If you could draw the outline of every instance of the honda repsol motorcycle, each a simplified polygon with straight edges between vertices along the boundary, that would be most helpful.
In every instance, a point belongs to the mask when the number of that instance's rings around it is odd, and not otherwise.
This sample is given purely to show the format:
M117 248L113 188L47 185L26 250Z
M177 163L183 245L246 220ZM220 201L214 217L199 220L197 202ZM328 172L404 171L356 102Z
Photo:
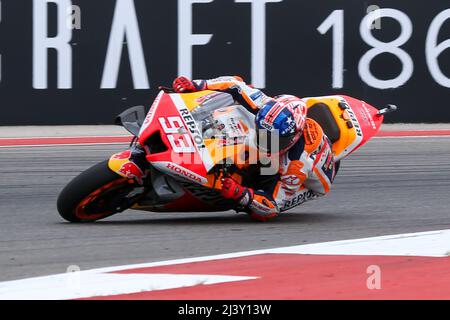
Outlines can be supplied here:
M260 178L258 168L254 115L241 105L236 105L231 95L222 92L208 91L178 94L166 89L160 91L147 114L142 106L130 108L117 117L116 122L134 135L128 150L112 155L110 159L97 164L75 177L61 192L57 201L57 208L63 218L71 222L87 222L99 220L128 209L156 212L208 212L235 209L235 202L220 196L221 177L231 176L240 183L249 187ZM363 145L377 133L383 121L384 115L397 107L390 105L386 109L378 110L365 102L348 96L307 97L308 116L318 122L332 143L335 160L339 162Z

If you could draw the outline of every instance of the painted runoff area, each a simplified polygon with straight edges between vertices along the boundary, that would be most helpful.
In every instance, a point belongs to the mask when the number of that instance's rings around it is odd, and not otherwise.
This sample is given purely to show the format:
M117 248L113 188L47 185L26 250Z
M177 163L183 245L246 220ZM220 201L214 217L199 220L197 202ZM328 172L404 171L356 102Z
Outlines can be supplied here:
M446 230L321 243L233 253L211 256L87 270L0 283L0 299L162 299L167 300L192 299L196 300L227 299L411 299L450 299L450 230Z

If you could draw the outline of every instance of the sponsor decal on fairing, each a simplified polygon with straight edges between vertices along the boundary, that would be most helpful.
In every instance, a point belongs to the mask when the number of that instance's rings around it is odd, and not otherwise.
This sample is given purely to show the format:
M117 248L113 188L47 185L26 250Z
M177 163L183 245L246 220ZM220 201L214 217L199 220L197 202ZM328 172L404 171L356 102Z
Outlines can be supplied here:
M208 172L214 165L214 163L209 152L206 147L201 133L194 119L181 97L177 94L170 95L170 96L174 104L178 110L181 116L185 126L188 130L191 137L194 142L196 149L202 160L206 171Z
M131 150L127 150L116 154L112 156L112 159L116 159L118 160L129 159L131 156Z
M360 109L360 113L366 123L369 123L374 130L378 129L377 128L377 127L374 120L373 121L373 117L370 111L367 107L365 103L366 102L362 102L362 108Z
M207 183L207 179L206 178L195 173L179 165L172 162L162 161L156 161L158 162L153 162L152 165L157 169L168 174L188 180L201 184L205 184Z

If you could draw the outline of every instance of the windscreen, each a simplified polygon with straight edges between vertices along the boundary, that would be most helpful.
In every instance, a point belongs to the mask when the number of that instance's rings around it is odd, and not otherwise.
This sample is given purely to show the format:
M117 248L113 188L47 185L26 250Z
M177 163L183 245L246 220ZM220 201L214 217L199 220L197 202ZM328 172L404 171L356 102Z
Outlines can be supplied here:
M192 115L196 121L204 139L214 139L218 138L225 139L231 138L234 143L238 142L243 143L248 143L249 138L254 136L254 115L240 105L237 105L231 95L226 93L215 92L207 100L192 111Z
M235 104L233 97L230 94L222 92L214 92L210 94L203 97L206 100L202 103L191 112L192 115L197 122L201 122L211 116L215 110Z
M210 94L203 97L205 101L195 108L191 113L197 124L202 133L203 138L208 139L226 135L226 127L222 124L221 117L217 115L217 111L224 109L235 104L235 102L233 98L230 94L221 92L214 92Z

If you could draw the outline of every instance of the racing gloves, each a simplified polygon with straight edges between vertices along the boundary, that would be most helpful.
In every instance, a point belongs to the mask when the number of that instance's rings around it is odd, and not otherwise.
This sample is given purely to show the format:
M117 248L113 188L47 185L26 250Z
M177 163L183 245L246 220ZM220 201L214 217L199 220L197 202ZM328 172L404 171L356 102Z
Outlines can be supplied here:
M178 93L184 93L201 91L206 89L205 81L203 81L199 84L198 84L194 81L193 81L186 77L182 76L176 78L173 82L173 90Z
M224 178L222 181L222 185L221 194L224 198L229 199L233 199L242 206L246 207L250 204L253 199L253 190L249 188L244 187L231 178Z
M253 189L247 188L242 186L231 178L224 178L222 181L221 195L225 198L234 200L241 206L249 209L249 213L252 219L265 222L274 218L278 216L279 212L277 208L275 203L269 199L263 194L259 193L255 193Z

